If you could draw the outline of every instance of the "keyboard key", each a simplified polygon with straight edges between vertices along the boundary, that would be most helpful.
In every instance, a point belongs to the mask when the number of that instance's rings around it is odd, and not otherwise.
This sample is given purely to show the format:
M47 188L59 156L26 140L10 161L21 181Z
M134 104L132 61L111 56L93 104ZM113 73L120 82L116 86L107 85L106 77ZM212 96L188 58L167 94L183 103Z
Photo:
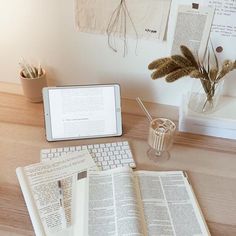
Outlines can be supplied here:
M47 154L51 152L51 150L49 149L44 149L40 152L43 154Z
M49 156L45 153L42 153L41 156L41 158L47 158Z
M122 150L126 150L130 148L127 146L122 146Z
M103 165L102 170L109 170L111 168L108 166L104 166Z
M96 155L96 157L101 157L101 153L99 152L97 152Z
M130 157L132 157L132 154L130 150L126 150L126 154Z
M123 163L130 163L130 160L128 159L121 159L120 162Z
M107 161L103 161L102 164L102 165L106 165L104 166L108 165L108 162Z

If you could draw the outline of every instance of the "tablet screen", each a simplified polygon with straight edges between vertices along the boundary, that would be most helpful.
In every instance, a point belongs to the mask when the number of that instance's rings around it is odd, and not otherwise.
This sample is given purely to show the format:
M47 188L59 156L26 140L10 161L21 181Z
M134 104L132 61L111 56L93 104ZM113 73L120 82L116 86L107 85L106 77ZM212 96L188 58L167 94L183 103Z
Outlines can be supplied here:
M117 109L120 113L120 103L117 107L118 100L116 99L120 97L119 93L117 97L117 85L110 85L102 86L77 86L73 87L49 88L47 89L48 103L49 109L50 135L52 140L95 137L113 136L118 135L118 128Z

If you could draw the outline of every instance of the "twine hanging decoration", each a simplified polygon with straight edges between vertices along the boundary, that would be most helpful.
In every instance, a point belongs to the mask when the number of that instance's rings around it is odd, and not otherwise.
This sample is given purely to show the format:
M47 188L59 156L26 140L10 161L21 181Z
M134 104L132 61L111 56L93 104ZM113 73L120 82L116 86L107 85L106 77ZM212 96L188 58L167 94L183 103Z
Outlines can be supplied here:
M115 52L117 52L116 39L116 37L120 37L123 41L124 46L123 47L123 56L126 56L128 52L127 39L127 25L128 21L130 22L135 34L137 40L138 42L138 35L137 31L126 4L126 0L120 0L120 2L111 15L106 31L108 38L108 46ZM137 42L136 43L136 50L137 48Z

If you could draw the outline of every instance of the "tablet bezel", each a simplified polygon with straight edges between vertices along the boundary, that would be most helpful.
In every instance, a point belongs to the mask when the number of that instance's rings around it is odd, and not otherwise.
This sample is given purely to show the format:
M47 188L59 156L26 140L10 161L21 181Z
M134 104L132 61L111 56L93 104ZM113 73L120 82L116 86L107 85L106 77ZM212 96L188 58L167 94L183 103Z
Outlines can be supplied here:
M47 141L54 141L71 140L75 140L93 138L112 137L117 136L121 136L122 134L122 126L121 105L121 100L120 85L118 84L91 84L87 85L73 85L67 86L49 87L45 87L42 92L43 94L44 119L45 123L45 132ZM52 132L52 128L50 114L49 92L51 90L71 89L80 88L96 88L99 87L113 87L115 92L115 101L116 121L116 134L96 135L87 136L71 137L57 138L53 138Z

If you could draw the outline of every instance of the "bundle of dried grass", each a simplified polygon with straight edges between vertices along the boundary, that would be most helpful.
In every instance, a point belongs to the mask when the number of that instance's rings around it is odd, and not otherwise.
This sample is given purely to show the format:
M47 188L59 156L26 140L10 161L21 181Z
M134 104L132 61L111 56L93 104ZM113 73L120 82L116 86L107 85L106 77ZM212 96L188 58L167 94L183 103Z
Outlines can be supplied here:
M197 70L198 72L198 64L193 55L191 51L185 46L181 46L181 51L183 55L174 55L170 57L158 59L150 63L148 67L151 70L156 70L151 74L152 79L156 79L161 78L166 76L166 80L167 82L171 82L176 81L176 80L185 76L190 75L190 73Z
M219 82L230 72L236 69L236 61L225 60L220 68L219 63L213 48L207 50L206 54L202 62L195 58L193 54L189 48L181 44L180 48L182 55L174 55L170 57L161 58L153 61L148 65L148 69L155 70L151 75L151 78L154 80L160 78L165 77L166 82L173 82L183 77L188 76L194 78L199 79L201 83L206 94L207 100L206 102L211 102L215 93L216 87ZM212 57L212 51L213 52L213 59ZM212 64L212 59L214 60Z

